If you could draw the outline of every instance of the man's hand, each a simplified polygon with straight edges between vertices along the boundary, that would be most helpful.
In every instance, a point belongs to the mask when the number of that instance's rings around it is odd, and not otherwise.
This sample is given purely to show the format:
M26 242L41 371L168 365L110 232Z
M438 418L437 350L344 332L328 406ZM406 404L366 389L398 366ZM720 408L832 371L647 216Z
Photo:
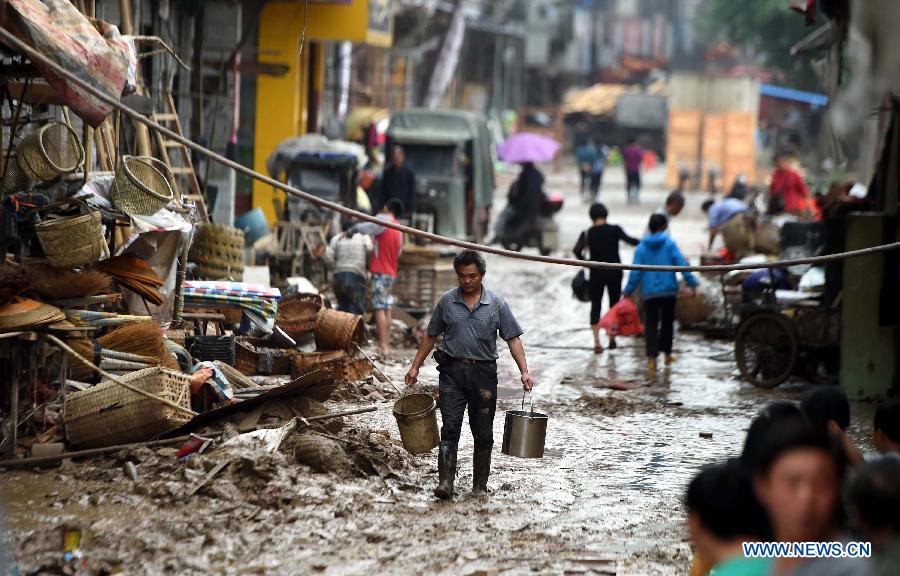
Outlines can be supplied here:
M522 384L524 390L529 391L533 389L534 383L533 379L529 373L524 373L521 377Z
M407 373L405 377L405 381L406 385L410 387L414 386L417 382L419 372L419 368L415 366L412 366Z

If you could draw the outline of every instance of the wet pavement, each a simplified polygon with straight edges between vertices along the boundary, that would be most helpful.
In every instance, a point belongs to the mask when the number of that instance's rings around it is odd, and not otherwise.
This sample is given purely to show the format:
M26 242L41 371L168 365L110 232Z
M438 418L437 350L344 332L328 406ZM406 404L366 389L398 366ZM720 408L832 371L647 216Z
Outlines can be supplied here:
M550 414L544 459L524 460L500 455L504 410L518 409L523 398L516 368L503 347L490 499L470 498L472 440L466 426L460 448L457 501L437 503L430 495L437 478L434 454L412 457L399 448L390 399L380 403L377 413L345 418L345 426L318 430L346 450L352 460L319 474L296 462L296 444L278 452L231 455L228 467L191 498L184 493L227 455L218 451L176 465L173 449L142 450L46 471L13 471L0 474L0 500L7 507L7 549L25 571L59 557L61 525L80 526L86 535L82 553L92 569L103 567L129 574L474 574L481 570L505 574L684 574L690 563L681 498L689 478L703 465L738 453L752 414L772 399L798 399L806 385L791 382L775 390L758 390L738 380L731 342L706 340L696 333L677 333L675 348L676 362L651 383L644 376L643 340L620 337L618 350L593 354L587 306L571 298L569 282L577 270L491 257L486 284L504 295L523 326L529 363L537 385L531 400L535 410ZM610 210L610 220L639 237L650 212L663 203L662 172L654 172L639 207L625 207L622 175L608 174L602 195ZM589 222L571 171L549 177L549 189L566 193L566 205L559 217L566 253ZM696 261L706 236L698 195L689 197L685 212L672 223L671 232L687 256ZM864 449L870 447L871 405L855 404L851 435ZM393 380L400 382L412 350L401 351L383 367ZM124 460L137 461L141 479L134 484L121 473ZM437 374L430 360L419 378L427 385L437 385ZM622 245L623 261L631 261L631 248Z

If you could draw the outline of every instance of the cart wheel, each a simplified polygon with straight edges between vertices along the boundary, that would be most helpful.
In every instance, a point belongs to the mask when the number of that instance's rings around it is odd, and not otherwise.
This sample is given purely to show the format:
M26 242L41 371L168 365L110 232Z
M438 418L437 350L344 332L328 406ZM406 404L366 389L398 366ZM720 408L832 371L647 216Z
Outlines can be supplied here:
M737 364L743 378L753 385L764 388L773 388L787 380L793 372L799 356L799 348L797 338L792 325L788 319L778 313L760 313L750 317L739 326L735 342L735 353Z
M541 255L542 256L548 256L552 253L552 249L547 247L542 247L538 248Z

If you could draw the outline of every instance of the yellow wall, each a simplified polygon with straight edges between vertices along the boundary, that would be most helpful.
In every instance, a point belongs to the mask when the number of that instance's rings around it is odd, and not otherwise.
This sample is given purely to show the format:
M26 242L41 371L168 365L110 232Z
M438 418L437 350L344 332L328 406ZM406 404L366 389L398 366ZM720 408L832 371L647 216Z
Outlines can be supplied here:
M282 140L307 132L309 53L309 44L313 41L344 41L363 42L383 46L390 46L392 39L389 35L368 31L369 0L352 0L351 4L309 3L307 18L304 14L304 2L273 2L266 4L260 16L259 33L259 62L289 65L289 72L283 76L258 75L257 83L254 154L254 169L266 174L265 161ZM284 202L284 194L261 182L253 181L253 208L261 207L271 225L277 221L274 200ZM315 87L320 92L324 84L325 49L317 51ZM306 22L306 45L302 56L298 53L305 20Z

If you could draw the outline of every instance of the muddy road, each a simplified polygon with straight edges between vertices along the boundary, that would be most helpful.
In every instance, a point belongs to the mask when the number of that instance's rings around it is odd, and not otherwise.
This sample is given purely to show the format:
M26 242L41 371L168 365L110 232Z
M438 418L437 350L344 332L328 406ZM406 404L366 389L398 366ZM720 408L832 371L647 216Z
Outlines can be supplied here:
M677 361L650 384L644 377L643 340L622 337L617 350L593 354L587 306L570 298L569 282L576 270L489 258L486 284L505 295L526 331L524 341L537 386L533 398L535 409L550 414L545 457L539 460L511 459L500 454L504 410L518 408L522 395L515 367L504 346L490 498L470 499L472 441L465 427L460 448L456 501L439 503L430 496L437 479L435 456L412 457L400 448L391 409L393 393L386 387L376 413L356 416L294 436L279 452L216 450L177 464L174 448L142 449L92 461L68 462L56 470L0 472L0 505L5 506L5 548L22 572L57 564L61 553L60 530L64 525L81 528L84 540L81 552L88 569L133 574L473 574L481 570L505 574L684 574L692 556L685 534L681 496L691 475L702 465L738 453L751 415L771 399L797 399L804 386L797 383L762 392L738 381L730 342L704 340L697 334L679 333L675 344ZM662 203L661 173L654 173L640 207L625 207L621 175L608 174L603 194L613 221L639 237L650 212ZM566 193L567 204L559 218L566 253L588 221L570 170L549 178L549 188ZM697 195L672 225L672 233L688 257L698 255L705 233ZM870 406L856 405L851 433L864 446L869 445ZM394 380L400 382L413 351L405 349L382 366ZM297 463L297 453L314 449L334 455L319 466ZM191 497L188 491L224 460L229 464ZM135 483L122 472L124 461L136 462L140 477ZM419 379L436 386L437 373L429 360ZM336 411L369 402L371 397L354 403L331 402ZM623 245L623 258L630 262L631 250Z

